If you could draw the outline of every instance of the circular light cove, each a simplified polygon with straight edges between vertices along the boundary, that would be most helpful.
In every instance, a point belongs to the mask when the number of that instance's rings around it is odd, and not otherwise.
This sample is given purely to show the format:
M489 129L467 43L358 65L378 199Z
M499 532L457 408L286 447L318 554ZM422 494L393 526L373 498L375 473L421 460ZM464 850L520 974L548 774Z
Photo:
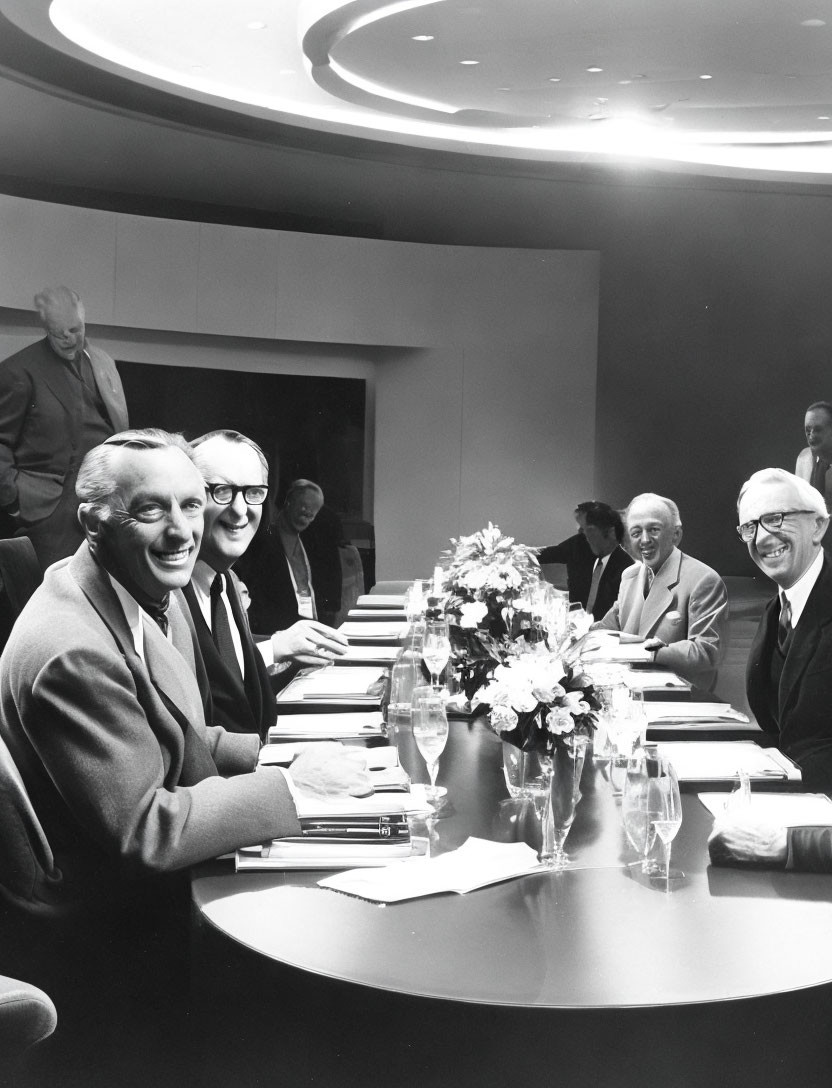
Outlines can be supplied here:
M558 83L561 81L561 77L550 77L549 76L548 81L554 83Z
M595 66L587 67L586 71L590 73L599 73L604 70L600 67Z
M463 60L458 63L465 66L474 66L480 63L478 60Z
M712 75L707 74L703 74L698 77L702 80L709 80L713 78Z
M412 37L412 40L419 42L425 42L434 40L434 35L416 35Z

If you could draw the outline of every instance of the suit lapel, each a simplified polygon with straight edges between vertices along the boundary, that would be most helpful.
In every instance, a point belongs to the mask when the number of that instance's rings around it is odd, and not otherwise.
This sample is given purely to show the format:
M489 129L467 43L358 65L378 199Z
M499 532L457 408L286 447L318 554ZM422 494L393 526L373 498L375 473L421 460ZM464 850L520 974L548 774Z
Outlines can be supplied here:
M116 432L125 429L128 421L123 409L119 393L114 387L110 369L103 361L99 351L85 342L85 350L87 351L96 386L103 401L111 424Z
M245 666L245 675L244 688L255 726L259 732L262 718L262 691L260 683L259 666L262 662L250 631L246 614L240 599L235 577L230 571L227 578L228 594L232 612L240 634Z
M638 633L644 637L650 636L668 610L668 606L672 601L673 591L678 583L681 560L681 553L675 547L655 577L648 596L644 603Z
M813 657L824 627L832 621L832 573L826 560L820 574L810 594L803 612L794 631L781 676L778 702L780 723L784 722L792 696L802 676Z

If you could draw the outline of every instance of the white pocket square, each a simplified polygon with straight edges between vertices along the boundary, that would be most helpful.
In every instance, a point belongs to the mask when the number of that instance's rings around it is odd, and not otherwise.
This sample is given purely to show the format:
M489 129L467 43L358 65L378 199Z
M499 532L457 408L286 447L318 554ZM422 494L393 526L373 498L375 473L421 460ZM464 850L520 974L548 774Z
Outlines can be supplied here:
M682 619L682 616L680 612L676 610L673 610L666 613L665 618L670 623L675 625L680 623Z

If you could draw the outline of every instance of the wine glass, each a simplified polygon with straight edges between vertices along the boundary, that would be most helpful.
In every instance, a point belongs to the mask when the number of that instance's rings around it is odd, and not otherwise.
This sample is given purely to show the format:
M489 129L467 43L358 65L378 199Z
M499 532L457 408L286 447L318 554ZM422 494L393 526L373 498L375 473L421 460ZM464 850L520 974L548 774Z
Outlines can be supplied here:
M425 787L425 797L433 804L438 804L447 792L446 788L436 786L439 758L446 745L448 734L448 722L442 697L433 691L414 700L412 712L412 728L414 739L426 763L431 785Z
M655 873L655 864L647 858L657 836L656 818L661 819L662 810L658 806L658 799L655 787L658 757L654 749L637 748L628 761L622 801L622 818L626 835L634 849L641 855L641 871L646 874Z
M658 756L656 764L656 777L650 781L654 794L654 810L653 823L656 833L662 844L665 887L669 892L671 879L677 880L682 878L685 874L678 870L671 870L670 865L672 842L681 826L682 818L681 799L677 775L671 763L664 756Z
M423 659L431 674L432 685L435 691L439 691L439 676L449 660L451 648L449 635L448 624L446 620L429 620L426 624L424 636L422 653Z

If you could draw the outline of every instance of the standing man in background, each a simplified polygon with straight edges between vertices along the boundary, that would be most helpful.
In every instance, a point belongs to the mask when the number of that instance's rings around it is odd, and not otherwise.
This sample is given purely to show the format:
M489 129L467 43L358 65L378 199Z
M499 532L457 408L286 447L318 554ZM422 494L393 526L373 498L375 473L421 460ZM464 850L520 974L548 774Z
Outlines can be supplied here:
M8 516L15 534L30 537L42 568L73 553L84 538L77 517L78 502L74 490L79 466L87 452L113 434L128 428L128 415L121 381L112 358L86 341L84 305L77 294L65 286L43 289L33 300L46 337L11 356L0 365L0 509Z
M818 401L809 406L805 413L804 428L807 444L797 457L795 475L811 484L823 497L828 511L832 510L832 403L825 401ZM828 528L823 543L824 550L828 551L832 550L832 531Z

